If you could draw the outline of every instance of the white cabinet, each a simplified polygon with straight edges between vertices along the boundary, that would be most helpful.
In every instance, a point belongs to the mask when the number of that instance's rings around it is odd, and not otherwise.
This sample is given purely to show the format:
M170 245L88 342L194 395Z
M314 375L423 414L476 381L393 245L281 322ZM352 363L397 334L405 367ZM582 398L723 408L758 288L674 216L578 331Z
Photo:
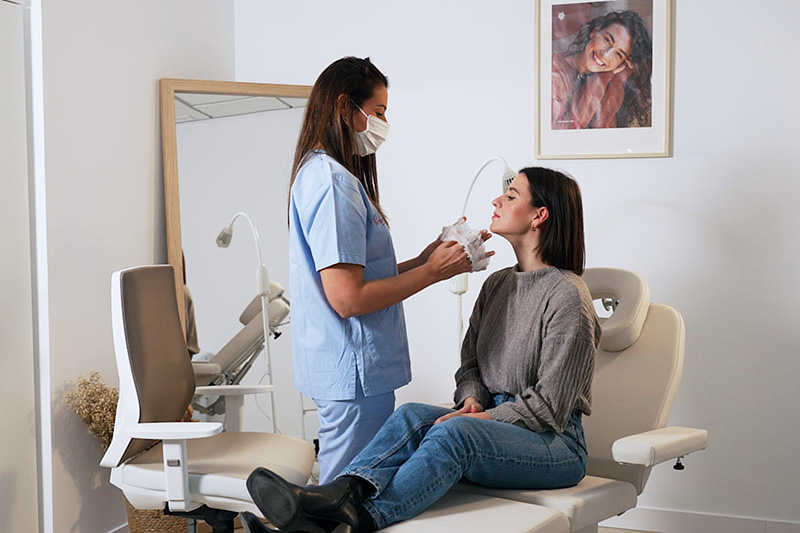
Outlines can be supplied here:
M35 531L39 530L38 519L36 435L31 265L31 252L26 132L23 9L21 5L0 0L0 225L3 237L2 258L0 262L0 365L5 375L3 390L3 429L0 434L0 510L3 531Z

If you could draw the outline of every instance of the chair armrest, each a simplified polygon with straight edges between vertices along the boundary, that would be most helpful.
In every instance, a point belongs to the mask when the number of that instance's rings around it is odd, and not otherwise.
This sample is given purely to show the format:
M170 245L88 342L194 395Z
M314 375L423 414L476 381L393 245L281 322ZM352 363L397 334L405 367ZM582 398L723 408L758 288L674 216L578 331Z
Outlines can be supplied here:
M615 461L622 464L629 464L649 467L670 460L679 458L693 452L707 448L708 434L707 430L677 427L666 427L621 438L615 441L612 446L612 454Z
M221 423L217 422L163 422L159 423L139 423L128 426L127 430L129 435L133 438L161 440L180 440L202 438L210 437L221 432L223 427Z
M253 394L258 394L272 392L274 387L271 385L220 385L216 386L201 386L195 388L195 396L201 395L222 396L237 396Z
M139 423L128 426L127 431L132 438L155 439L162 439L162 457L164 468L166 494L169 508L173 511L187 512L197 508L200 504L191 500L188 477L188 467L187 440L214 436L222 431L222 424L217 422L167 422L163 423Z

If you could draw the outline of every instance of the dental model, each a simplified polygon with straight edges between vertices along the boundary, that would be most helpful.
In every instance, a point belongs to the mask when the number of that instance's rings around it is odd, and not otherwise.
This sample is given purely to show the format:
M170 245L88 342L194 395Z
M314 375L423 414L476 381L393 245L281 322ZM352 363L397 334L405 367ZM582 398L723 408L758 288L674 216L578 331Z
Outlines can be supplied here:
M454 225L443 227L440 237L441 241L455 241L459 244L463 245L472 264L472 272L477 272L486 269L489 263L489 258L486 253L483 240L480 231L474 230L467 225L465 220L462 216Z

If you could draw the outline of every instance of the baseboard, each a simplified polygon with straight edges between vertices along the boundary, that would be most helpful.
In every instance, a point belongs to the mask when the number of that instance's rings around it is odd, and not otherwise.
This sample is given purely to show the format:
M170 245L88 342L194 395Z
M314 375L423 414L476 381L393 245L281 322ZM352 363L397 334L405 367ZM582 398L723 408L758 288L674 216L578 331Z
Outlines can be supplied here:
M783 522L761 519L715 515L667 510L637 507L620 516L601 522L600 525L606 527L640 530L655 533L752 533L756 532L773 533L800 533L800 523L794 522Z
M129 531L127 522L109 531L108 533L128 533Z

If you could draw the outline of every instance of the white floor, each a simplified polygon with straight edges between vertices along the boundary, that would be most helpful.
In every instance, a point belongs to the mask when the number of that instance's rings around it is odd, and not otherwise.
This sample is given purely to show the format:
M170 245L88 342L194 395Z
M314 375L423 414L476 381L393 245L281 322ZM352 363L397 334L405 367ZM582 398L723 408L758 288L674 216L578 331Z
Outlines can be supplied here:
M600 527L597 533L648 533L646 532L630 530L625 530L621 529L611 528ZM239 532L244 530L240 528L238 528L235 531Z

